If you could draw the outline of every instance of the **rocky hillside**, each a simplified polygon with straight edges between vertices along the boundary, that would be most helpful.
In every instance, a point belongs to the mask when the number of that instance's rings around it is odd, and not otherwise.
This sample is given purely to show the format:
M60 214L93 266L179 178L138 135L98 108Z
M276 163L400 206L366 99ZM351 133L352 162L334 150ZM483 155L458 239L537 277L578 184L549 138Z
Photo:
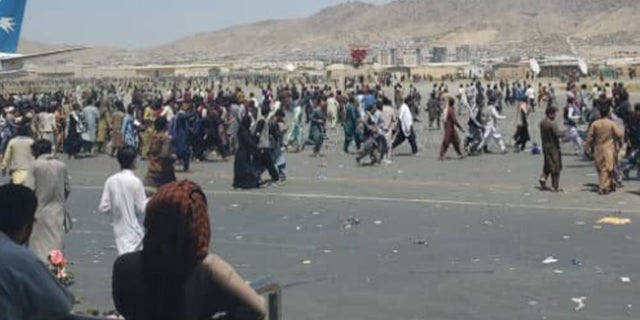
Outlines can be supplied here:
M318 57L345 54L348 44L365 44L374 47L412 45L448 45L468 44L485 48L493 54L511 55L571 53L571 44L582 54L587 56L594 52L605 55L606 49L626 48L640 45L640 18L640 0L547 0L541 1L517 0L397 0L388 4L379 6L358 2L351 2L327 8L310 17L297 19L264 21L211 32L202 33L161 46L137 51L125 52L104 49L72 55L80 60L88 59L97 60L93 56L107 53L112 59L118 54L139 62L169 62L200 61L223 57L272 58Z

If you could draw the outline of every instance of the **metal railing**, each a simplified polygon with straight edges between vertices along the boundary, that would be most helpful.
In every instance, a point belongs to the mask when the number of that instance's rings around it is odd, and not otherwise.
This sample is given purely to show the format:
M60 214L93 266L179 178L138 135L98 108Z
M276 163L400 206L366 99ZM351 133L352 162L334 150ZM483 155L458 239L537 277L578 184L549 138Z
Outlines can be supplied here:
M267 304L267 314L264 320L281 320L282 314L282 293L280 285L271 279L270 277L265 277L251 282L250 285L257 293L265 297ZM82 315L74 315L72 314L63 320L109 320L108 318Z
M282 293L280 285L274 281L270 277L266 277L255 281L250 284L253 289L259 294L264 296L267 303L267 314L265 320L281 320L282 314Z

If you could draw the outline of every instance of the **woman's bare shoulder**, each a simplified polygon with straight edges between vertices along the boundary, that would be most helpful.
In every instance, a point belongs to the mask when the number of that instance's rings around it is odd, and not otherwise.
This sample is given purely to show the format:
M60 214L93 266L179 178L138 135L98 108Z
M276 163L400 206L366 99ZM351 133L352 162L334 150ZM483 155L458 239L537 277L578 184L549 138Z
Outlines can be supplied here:
M225 261L220 257L214 254L209 254L201 263L202 268L210 274L217 280L221 280L229 278L229 273L233 270L231 266Z

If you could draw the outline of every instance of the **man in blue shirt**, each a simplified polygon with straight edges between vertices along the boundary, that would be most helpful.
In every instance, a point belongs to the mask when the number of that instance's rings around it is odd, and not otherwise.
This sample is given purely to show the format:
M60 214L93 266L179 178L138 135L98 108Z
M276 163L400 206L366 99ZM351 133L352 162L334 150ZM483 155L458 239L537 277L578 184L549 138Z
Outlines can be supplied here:
M24 320L49 319L54 320L63 319L69 315L73 305L73 296L58 282L40 259L25 246L32 232L37 204L37 199L33 191L23 186L15 185L0 186L0 319Z

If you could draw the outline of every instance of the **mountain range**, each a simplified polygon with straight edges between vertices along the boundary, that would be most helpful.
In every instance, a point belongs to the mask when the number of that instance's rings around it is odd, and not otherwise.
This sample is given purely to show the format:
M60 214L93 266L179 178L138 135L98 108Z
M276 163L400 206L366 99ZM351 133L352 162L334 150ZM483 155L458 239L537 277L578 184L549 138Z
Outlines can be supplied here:
M427 47L437 45L450 47L466 44L491 56L522 56L564 54L577 54L590 58L610 56L617 51L637 51L640 45L640 0L547 0L541 1L519 0L397 0L384 5L376 5L360 2L349 2L327 8L310 17L281 20L270 20L208 32L203 32L160 46L136 50L123 50L111 48L97 48L69 55L68 59L76 62L92 64L198 62L222 59L280 59L345 57L350 45L366 46L375 49L385 47ZM20 47L25 51L52 46L23 41Z

